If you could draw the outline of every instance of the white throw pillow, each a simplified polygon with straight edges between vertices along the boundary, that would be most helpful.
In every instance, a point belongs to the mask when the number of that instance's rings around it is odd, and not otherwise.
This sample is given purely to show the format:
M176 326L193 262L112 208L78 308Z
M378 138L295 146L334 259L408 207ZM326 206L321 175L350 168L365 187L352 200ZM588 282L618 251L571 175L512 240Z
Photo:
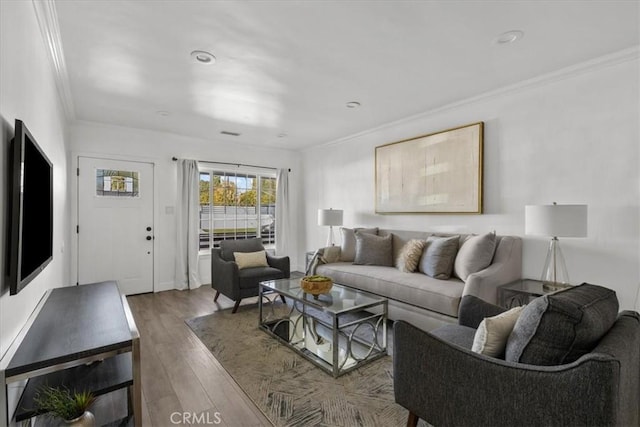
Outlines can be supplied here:
M235 261L239 269L242 269L256 267L269 267L266 256L266 251L262 251L254 252L234 252Z
M504 352L508 338L512 331L518 318L523 310L524 306L519 306L511 309L496 316L485 318L480 324L475 334L472 347L472 351L492 357L500 357Z

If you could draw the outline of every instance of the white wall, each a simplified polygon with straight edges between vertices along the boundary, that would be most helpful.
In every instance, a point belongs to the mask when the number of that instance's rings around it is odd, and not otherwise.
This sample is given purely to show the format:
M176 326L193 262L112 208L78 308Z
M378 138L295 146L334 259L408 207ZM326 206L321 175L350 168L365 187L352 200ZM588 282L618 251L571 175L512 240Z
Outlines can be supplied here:
M80 122L71 126L70 133L72 161L75 168L78 155L96 155L109 158L149 161L155 163L155 174L156 198L154 202L156 223L155 228L155 292L174 288L176 231L175 214L167 214L167 208L176 208L177 167L172 157L212 161L240 163L278 168L291 168L289 180L293 197L292 205L297 207L300 188L297 183L300 172L299 163L299 154L288 150L270 149L254 146L196 139L167 133L123 127L103 125L94 123ZM210 256L204 253L200 258L200 268L203 284L210 284ZM294 241L291 257L292 266L295 266L297 252ZM297 223L291 223L292 230L296 230ZM74 238L73 245L77 243Z
M394 229L435 231L440 230L481 233L494 230L501 234L524 235L524 206L528 204L569 203L587 203L589 211L588 239L560 239L571 281L577 283L588 282L607 286L617 291L622 308L633 308L640 280L639 204L640 200L639 144L639 74L638 53L636 49L566 70L513 87L398 122L303 153L303 185L308 189L311 182L317 191L306 191L302 223L306 231L300 237L300 250L311 250L324 244L326 230L316 225L316 209L330 207L344 210L344 226L376 226ZM484 120L484 215L377 215L374 211L374 148L379 145ZM547 239L524 236L523 277L539 278L546 254ZM364 105L359 113L364 114L376 107Z
M0 151L1 179L0 192L2 223L0 227L0 268L3 281L0 290L0 357L4 356L8 348L47 289L69 285L69 260L66 242L69 234L69 206L67 186L67 161L68 157L65 122L55 83L53 71L37 22L32 1L0 1L0 105L1 147ZM23 120L38 143L54 165L54 218L53 261L30 283L18 295L10 296L8 286L5 282L5 255L8 248L7 235L7 205L8 199L7 174L10 163L8 150L14 134L14 122L16 118Z

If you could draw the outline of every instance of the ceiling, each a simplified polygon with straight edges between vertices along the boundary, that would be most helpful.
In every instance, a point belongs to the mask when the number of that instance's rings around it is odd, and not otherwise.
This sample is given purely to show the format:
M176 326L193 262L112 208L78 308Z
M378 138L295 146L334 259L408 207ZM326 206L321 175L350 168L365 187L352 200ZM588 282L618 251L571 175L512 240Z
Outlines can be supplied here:
M317 144L332 141L473 96L640 44L639 1L228 1L113 1L59 0L55 3L74 119L176 133L211 140L299 150ZM209 51L217 58L213 65L195 63L189 54L194 50ZM499 44L494 41L501 33L519 29L525 36L515 43ZM349 101L359 101L361 108L346 108ZM237 136L222 135L222 131L241 133Z

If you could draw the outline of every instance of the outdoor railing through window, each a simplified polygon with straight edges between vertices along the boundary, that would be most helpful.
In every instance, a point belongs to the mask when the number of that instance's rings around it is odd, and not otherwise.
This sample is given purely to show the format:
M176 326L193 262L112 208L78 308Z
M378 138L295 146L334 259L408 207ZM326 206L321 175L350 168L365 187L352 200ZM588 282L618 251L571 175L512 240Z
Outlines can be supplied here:
M221 240L261 237L266 248L275 247L275 239L276 179L274 174L230 172L215 170L200 170L200 211L199 215L200 233L200 249L207 249L211 247L217 247Z

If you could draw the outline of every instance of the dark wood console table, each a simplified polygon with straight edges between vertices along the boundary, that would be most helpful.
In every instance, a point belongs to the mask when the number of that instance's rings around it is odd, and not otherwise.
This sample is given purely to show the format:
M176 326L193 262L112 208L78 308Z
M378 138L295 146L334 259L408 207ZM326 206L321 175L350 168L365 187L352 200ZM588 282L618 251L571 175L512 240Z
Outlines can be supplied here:
M96 396L126 387L128 391L129 420L119 420L119 424L128 424L132 419L137 427L141 424L140 342L137 329L125 296L121 295L114 281L49 290L38 304L25 326L8 351L0 371L0 378L3 382L0 415L0 425L9 421L10 410L6 405L8 384L28 380L12 419L17 422L36 416L32 403L34 395L40 385L45 384L52 386L63 385L72 390L91 390Z

